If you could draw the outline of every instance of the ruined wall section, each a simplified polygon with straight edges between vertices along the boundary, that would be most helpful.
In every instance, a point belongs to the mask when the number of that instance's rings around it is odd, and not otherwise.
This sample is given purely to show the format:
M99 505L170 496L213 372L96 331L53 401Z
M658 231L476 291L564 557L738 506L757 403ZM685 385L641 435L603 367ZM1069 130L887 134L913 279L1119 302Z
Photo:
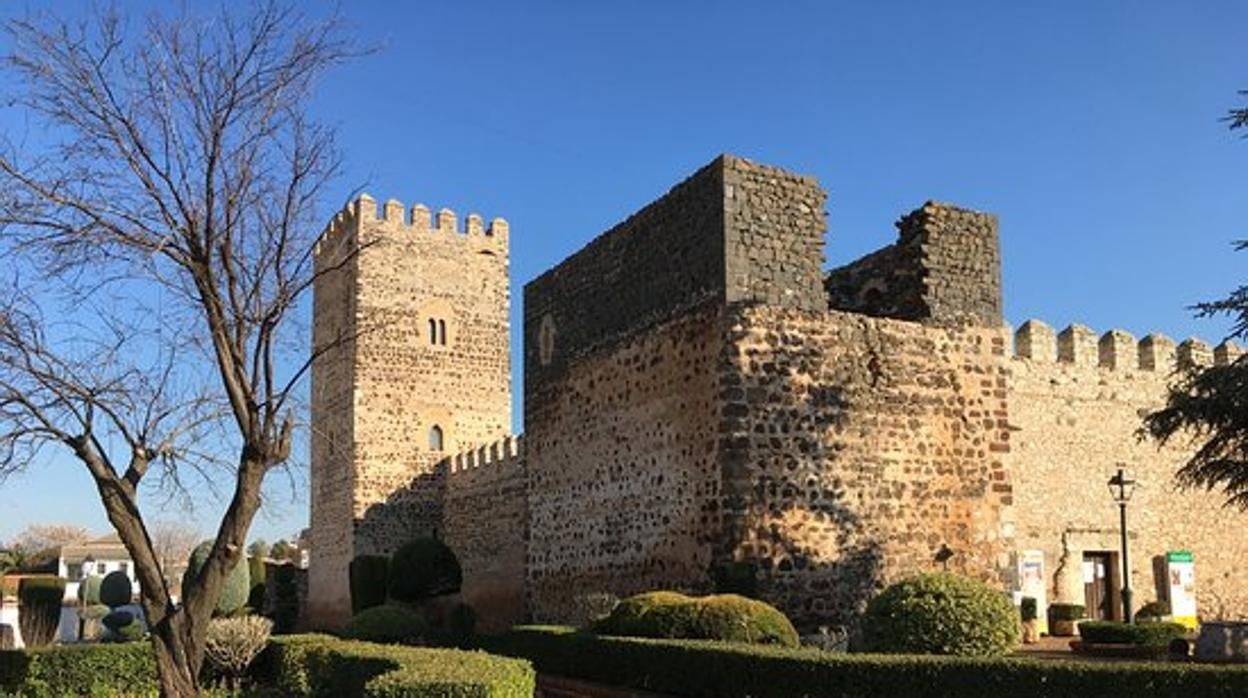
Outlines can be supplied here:
M527 495L527 472L523 437L510 437L448 459L441 465L447 471L443 506L443 539L455 553L461 565L464 584L462 591L464 599L478 613L478 629L487 632L504 630L525 620L525 559L528 534Z
M1177 344L1163 335L1150 335L1137 342L1133 335L1117 329L1099 335L1089 328L1075 324L1058 333L1043 323L1031 320L1017 330L1010 378L1011 426L1016 432L1008 463L1015 487L1018 518L1016 547L1044 551L1049 600L1083 603L1084 593L1080 565L1084 551L1116 552L1120 549L1118 510L1105 484L1118 467L1126 467L1140 483L1129 505L1132 579L1137 607L1157 597L1153 558L1171 550L1191 550L1194 555L1199 611L1205 618L1226 614L1238 616L1248 612L1248 593L1240 580L1242 561L1248 558L1248 543L1240 533L1248 523L1248 515L1224 508L1219 493L1180 491L1173 476L1189 455L1191 446L1180 439L1163 448L1137 437L1143 415L1162 406L1175 366L1231 362L1241 353L1233 343L1212 348L1197 339Z
M313 363L310 382L311 422L313 426L310 435L310 536L314 559L310 579L305 619L315 627L330 626L342 621L341 600L350 597L346 579L324 571L346 568L352 555L353 543L353 511L352 494L354 482L352 424L354 417L355 308L356 265L352 260L358 238L357 219L352 208L337 215L324 232L314 252L314 268L317 275L313 292L312 350L322 353Z
M785 611L799 627L809 629L822 624L852 625L874 592L899 577L940 567L935 557L944 545L953 552L948 568L999 582L1008 562L1013 484L1003 463L1010 446L1006 394L1006 333L999 328L939 327L832 311L800 312L758 306L738 309L727 320L720 369L719 461L722 468L724 533L716 552L719 563L755 565L759 594Z
M411 537L436 533L443 517L439 508L437 463L453 453L492 442L510 434L511 417L509 340L508 225L499 218L487 229L478 215L469 215L462 231L453 212L442 208L433 218L423 205L412 206L409 218L402 203L388 200L377 217L376 204L365 195L357 204L362 222L357 314L369 324L357 340L354 516L363 520L357 528L356 553L388 553ZM407 500L404 517L364 517L370 507L402 489ZM435 442L434 427L441 431L441 448Z
M999 325L1002 321L1001 265L997 218L993 215L935 202L929 202L897 221L899 236L896 243L828 273L824 282L830 308L882 317L920 321L969 321L988 326Z

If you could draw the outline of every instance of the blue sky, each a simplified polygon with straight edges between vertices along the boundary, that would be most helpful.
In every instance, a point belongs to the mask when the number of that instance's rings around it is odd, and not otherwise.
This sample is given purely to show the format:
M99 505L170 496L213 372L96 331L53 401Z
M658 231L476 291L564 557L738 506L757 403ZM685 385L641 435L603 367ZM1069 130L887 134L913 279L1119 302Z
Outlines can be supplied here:
M930 198L990 211L1000 215L1007 317L1014 324L1033 316L1060 328L1069 323L1219 340L1226 323L1194 320L1186 306L1222 294L1243 279L1248 253L1233 255L1229 242L1248 235L1245 192L1248 145L1217 121L1248 86L1248 4L1233 2L1000 3L510 2L385 3L356 1L342 6L355 34L380 50L326 76L313 108L322 119L337 125L348 158L341 194L363 187L376 197L507 218L511 222L514 366L518 366L521 285L724 151L814 175L829 192L829 263L840 264L891 242L896 218ZM0 540L31 522L75 521L102 531L105 524L87 477L63 462L0 484ZM306 489L298 476L295 488L276 487L253 532L272 541L307 524ZM329 4L305 3L314 12L328 11ZM207 506L195 516L207 522L214 512ZM84 2L57 3L78 13Z

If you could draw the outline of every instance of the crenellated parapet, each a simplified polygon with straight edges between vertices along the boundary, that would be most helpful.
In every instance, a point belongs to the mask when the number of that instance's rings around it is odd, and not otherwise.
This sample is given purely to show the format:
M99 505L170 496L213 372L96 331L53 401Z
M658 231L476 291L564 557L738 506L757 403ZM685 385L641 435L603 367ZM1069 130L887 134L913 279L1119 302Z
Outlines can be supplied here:
M1214 347L1195 337L1178 343L1163 334L1154 333L1137 340L1135 336L1121 329L1113 329L1099 335L1088 326L1073 324L1058 332L1044 322L1030 318L1014 331L1014 357L1040 363L1055 363L1115 370L1133 370L1168 373L1175 369L1193 366L1229 365L1245 352L1235 341L1227 340Z
M490 444L466 450L455 455L447 457L445 461L449 473L458 473L486 467L503 467L519 465L523 462L524 452L524 435L506 437Z
M390 199L380 205L372 196L363 192L333 217L318 242L318 249L352 231L358 231L361 224L375 224L384 230L428 236L432 239L440 238L452 242L467 243L474 247L492 246L506 250L508 246L509 224L504 218L496 217L486 225L484 217L476 213L469 213L461 226L457 215L452 209L442 208L435 212L421 202L408 207L398 200Z

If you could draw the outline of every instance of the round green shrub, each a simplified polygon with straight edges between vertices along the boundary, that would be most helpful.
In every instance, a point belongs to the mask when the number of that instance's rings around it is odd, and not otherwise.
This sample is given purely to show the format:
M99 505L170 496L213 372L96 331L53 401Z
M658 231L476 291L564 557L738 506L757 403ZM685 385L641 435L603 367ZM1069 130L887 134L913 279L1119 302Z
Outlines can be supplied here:
M799 643L798 635L791 623L779 610L763 602L732 594L692 597L669 591L658 591L641 594L622 600L608 616L594 626L600 634L677 639L702 639L796 647Z
M871 650L880 652L978 656L998 656L1009 652L1016 644L1020 635L1019 614L1004 593L976 580L949 573L929 573L903 580L889 587L869 602L864 620L864 640Z
M469 641L475 635L477 619L477 615L472 606L465 603L458 603L451 611L449 618L449 629L452 639L457 643Z
M84 606L102 605L101 592L102 577L93 574L88 576L80 581L77 593L78 601Z
M110 631L109 640L121 642L127 642L141 639L146 635L142 622L133 614L127 611L118 610L110 613L103 618L102 623Z
M366 609L384 604L386 600L389 559L381 555L358 555L350 561L348 570L351 601L353 614L357 614Z
M458 592L462 583L462 573L458 560L450 548L440 541L430 538L422 538L408 543L399 548L391 558L388 575L389 596L397 601L414 602L435 596Z
M1029 596L1025 596L1021 598L1020 613L1022 621L1033 621L1037 619L1038 613L1037 599Z
M235 614L246 605L250 592L250 574L246 561L240 559L226 577L215 606L215 615L226 616ZM213 545L213 541L205 541L193 550L183 577L183 588L189 588L207 560Z
M1136 613L1136 620L1143 622L1160 621L1166 616L1171 615L1171 608L1169 602L1159 600L1149 602L1143 605Z
M105 617L111 613L111 609L103 604L92 604L84 607L79 611L79 615L85 620L99 622Z
M103 578L99 588L99 602L111 608L114 608L130 604L133 599L132 581L125 572L118 570L110 573Z
M116 610L109 613L102 618L102 624L111 631L116 632L121 628L126 626L135 621L135 615L129 611L121 610Z
M1049 605L1049 615L1052 620L1061 621L1074 621L1082 619L1086 617L1086 610L1084 606L1079 604L1059 603L1054 603Z
M344 629L344 637L372 642L414 644L419 642L427 632L427 627L422 617L414 610L401 606L390 604L369 608L355 615Z

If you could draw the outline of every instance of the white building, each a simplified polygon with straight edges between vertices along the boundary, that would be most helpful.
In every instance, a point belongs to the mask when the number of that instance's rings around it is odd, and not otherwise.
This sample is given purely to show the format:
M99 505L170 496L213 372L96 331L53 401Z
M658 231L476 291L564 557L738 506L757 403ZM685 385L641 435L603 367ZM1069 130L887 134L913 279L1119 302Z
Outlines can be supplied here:
M114 571L124 572L131 580L132 595L137 595L140 591L132 560L117 534L110 533L81 544L64 545L60 550L57 574L67 580L65 596L66 602L74 604L78 603L78 588L80 581L91 575L102 577Z

